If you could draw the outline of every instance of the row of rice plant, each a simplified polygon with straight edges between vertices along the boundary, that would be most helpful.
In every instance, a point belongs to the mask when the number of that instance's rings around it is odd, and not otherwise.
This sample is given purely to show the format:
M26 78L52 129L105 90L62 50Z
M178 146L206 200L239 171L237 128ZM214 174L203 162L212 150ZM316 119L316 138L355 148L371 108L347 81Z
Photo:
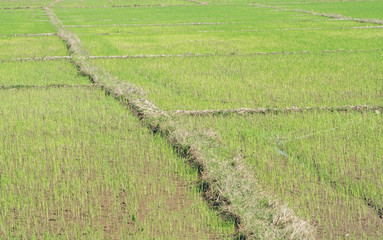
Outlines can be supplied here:
M83 44L95 55L187 54L243 54L257 52L271 52L310 51L319 52L325 50L350 49L356 50L363 49L380 49L382 44L380 29L372 28L379 26L371 23L360 23L352 21L328 21L327 17L315 16L305 13L286 11L277 11L271 8L251 6L237 6L226 5L222 6L175 6L160 8L153 7L141 8L118 8L112 9L103 15L104 9L95 9L54 10L58 15L71 30L78 33L94 33L94 28L109 34L96 36L92 35L79 36ZM142 28L141 24L150 26L147 30ZM299 29L286 31L280 29ZM279 20L280 27L274 22ZM112 34L122 32L126 34ZM281 20L285 21L282 25Z
M233 237L234 222L225 222L204 203L200 194L193 186L197 178L197 171L189 168L162 139L149 133L125 108L110 97L106 97L102 90L80 89L50 89L46 90L29 90L3 91L0 95L0 200L0 234L1 238L98 239L211 239Z
M155 58L149 59L105 59L94 60L95 64L123 80L140 86L148 93L148 97L163 109L171 110L184 109L192 110L215 109L274 107L280 108L289 107L360 105L379 105L383 102L382 87L381 83L383 78L381 67L382 63L381 52L372 52L360 53L348 52L346 53L298 54L286 55L252 56L227 56Z
M101 25L120 24L170 24L185 23L202 22L200 23L230 22L245 23L255 25L259 22L281 20L320 20L325 18L317 16L312 16L308 14L293 12L273 11L273 9L250 6L207 6L191 5L189 6L177 6L155 7L119 8L108 8L108 12L101 8L66 9L55 8L55 12L62 21L64 25L76 27L74 25L92 25L97 24Z
M378 111L369 113L348 113L324 112L256 115L250 116L182 117L178 120L181 125L192 131L204 131L217 132L218 140L231 151L234 159L239 157L245 160L251 167L255 176L262 185L289 203L291 207L311 221L318 231L318 238L329 239L381 239L383 235L382 206L383 178L380 174L382 170L383 122L382 114Z
M55 30L48 20L45 13L42 9L17 9L12 10L0 10L0 22L2 23L0 26L0 36L4 35L25 34L53 33L56 32ZM2 0L0 3L0 8L4 4Z
M299 9L335 15L340 14L347 17L359 18L368 19L378 19L383 20L383 1L360 1L356 2L340 1L328 1L327 3L319 2L312 1L311 3L302 4L295 1L291 3L291 2L284 0L272 3L270 4L280 6L286 9Z
M301 32L313 30L318 30L327 31L325 30L376 28L381 28L380 25L372 24L366 24L350 21L336 21L332 19L326 19L308 18L307 20L297 19L295 16L290 19L281 20L279 16L273 16L277 19L270 19L258 20L255 22L209 22L187 22L171 23L173 22L153 23L136 20L132 21L122 18L119 20L112 19L76 20L69 20L65 22L70 30L79 35L122 35L126 37L138 35L149 35L153 36L161 34L172 35L208 33L231 33L254 32L283 32L290 31ZM289 15L285 15L284 18L289 18ZM75 23L79 25L68 25Z
M327 30L293 31L278 31L274 32L270 31L260 32L206 32L202 31L198 32L173 33L171 38L162 32L157 33L155 32L143 35L139 34L123 35L79 36L85 46L90 49L93 55L141 55L164 54L247 54L261 52L273 53L274 52L292 52L307 51L320 52L324 50L352 49L350 50L379 49L382 47L381 33L380 29L332 29ZM312 39L316 40L314 45Z
M46 86L54 84L60 84L73 85L82 84L80 85L90 84L89 78L79 75L79 74L74 66L67 60L56 60L54 61L37 61L15 62L6 62L0 63L0 86Z
M56 36L35 36L33 37L0 37L0 59L4 60L5 59L28 58L38 57L55 56L64 56L68 55L66 47L64 43Z
M152 6L175 5L195 5L197 4L190 1L182 0L164 0L160 1L154 0L128 0L130 1L124 0L86 0L82 1L70 0L59 2L54 6L57 8L76 8L80 7L81 8L104 7L110 7L139 6Z
M66 46L60 38L54 35L48 36L22 36L26 34L34 34L55 33L56 31L49 21L49 20L43 9L13 9L11 10L0 10L0 60L5 60L21 58L46 57L49 56L63 56L68 55ZM0 8L3 6L4 2L0 2Z
M16 9L25 8L30 9L38 9L42 8L46 6L52 2L51 0L2 0L0 3L0 10L7 10L15 8Z

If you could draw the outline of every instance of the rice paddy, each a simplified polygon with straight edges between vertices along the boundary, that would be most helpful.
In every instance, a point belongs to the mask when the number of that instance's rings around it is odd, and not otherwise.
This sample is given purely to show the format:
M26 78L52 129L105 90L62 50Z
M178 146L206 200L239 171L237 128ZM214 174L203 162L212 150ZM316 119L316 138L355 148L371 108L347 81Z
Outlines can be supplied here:
M254 0L139 0L58 0L0 0L0 239L383 239L383 179L381 175L383 159L383 76L382 65L383 47L382 2L369 0L348 1Z
M89 79L85 77L80 75L70 62L67 60L58 60L54 61L41 62L37 61L15 62L7 62L1 63L0 68L0 84L3 86L45 86L55 84L70 84L74 85L79 84L89 84Z
M376 19L383 19L382 14L383 6L383 2L379 1L361 1L359 2L330 2L324 3L318 2L302 4L302 3L277 4L282 7L288 9L299 9L312 11L331 14L340 14L349 17L357 18Z
M157 105L166 110L176 110L180 109L189 110L221 109L242 108L257 108L261 107L274 108L320 106L364 105L379 105L383 104L382 86L383 76L381 70L382 52L361 52L359 53L329 53L313 54L309 53L278 55L190 57L157 58L145 59L103 59L93 60L96 65L117 76L122 80L135 84L143 88Z
M39 9L40 10L29 10L19 9L21 10L6 11L4 10L0 11L0 19L1 23L2 23L0 27L1 31L1 37L5 36L21 34L29 34L50 33L54 33L55 31L54 27L50 24L48 20L44 11Z
M382 158L382 115L374 112L370 113L326 113L315 112L309 113L274 114L266 115L199 117L182 117L177 121L191 131L213 131L217 133L222 144L230 149L229 154L241 156L250 166L258 181L267 186L285 199L299 212L315 222L322 231L320 237L326 239L334 239L348 237L355 239L372 238L378 239L382 238L382 185L380 173Z
M104 21L100 21L97 13L104 11L99 9L86 13L81 17L77 15L80 10L57 12L58 16L65 21L64 25L68 26L71 31L78 33L84 45L95 55L135 55L166 54L179 54L183 53L198 54L247 54L256 52L313 51L344 49L381 49L382 41L380 37L380 29L368 28L357 29L366 25L361 23L338 21L316 22L316 20L323 20L323 17L311 16L307 14L287 11L276 12L269 8L241 6L168 6L164 11L162 7L144 8L113 9L104 17ZM95 36L89 32L102 32L107 34ZM304 27L305 31L293 31ZM286 20L299 21L279 23ZM81 21L71 22L74 18ZM281 31L281 29L290 29L290 31ZM374 23L367 26L375 27ZM80 35L87 32L88 35Z
M136 239L162 238L173 239L212 239L220 237L225 238L232 234L233 224L223 222L204 204L198 191L192 187L198 172L185 166L182 160L159 138L152 135L122 106L99 90L81 88L79 89L61 89L2 91L0 113L1 145L1 186L0 201L1 211L0 222L2 238L39 238Z

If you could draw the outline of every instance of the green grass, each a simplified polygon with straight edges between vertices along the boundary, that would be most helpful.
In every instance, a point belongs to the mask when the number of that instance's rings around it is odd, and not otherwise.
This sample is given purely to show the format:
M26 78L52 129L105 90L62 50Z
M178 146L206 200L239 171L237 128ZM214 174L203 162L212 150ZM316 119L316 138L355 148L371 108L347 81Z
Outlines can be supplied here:
M216 132L217 139L236 156L241 156L249 165L254 172L254 175L263 186L276 194L289 203L291 207L311 221L318 229L318 238L329 239L344 239L347 235L349 239L382 239L382 219L378 216L383 207L382 196L383 179L381 175L382 150L383 140L382 115L374 113L322 113L314 112L310 113L281 114L277 115L270 114L264 115L219 117L179 117L178 123L190 131L199 131Z
M80 76L75 67L67 60L56 60L54 61L44 61L12 62L8 62L0 63L0 86L17 86L21 85L28 86L42 86L56 84L90 84L88 77Z
M162 108L168 110L187 109L192 110L267 107L288 107L360 105L383 105L382 89L381 52L369 53L338 53L254 56L204 57L140 59L130 59L126 60L116 59L94 60L95 64L123 80L140 86L148 93L148 97L157 105Z
M161 138L152 135L131 115L111 97L105 97L102 90L75 89L51 89L47 90L29 90L3 91L0 95L0 178L0 238L23 238L72 239L76 238L103 239L181 239L209 239L224 238L233 233L233 223L220 220L205 204L196 190L192 187L197 178L197 172L187 167L184 163Z
M59 37L55 36L41 36L37 37L0 37L0 59L30 58L35 57L58 56L64 56L68 55L67 49L63 41Z

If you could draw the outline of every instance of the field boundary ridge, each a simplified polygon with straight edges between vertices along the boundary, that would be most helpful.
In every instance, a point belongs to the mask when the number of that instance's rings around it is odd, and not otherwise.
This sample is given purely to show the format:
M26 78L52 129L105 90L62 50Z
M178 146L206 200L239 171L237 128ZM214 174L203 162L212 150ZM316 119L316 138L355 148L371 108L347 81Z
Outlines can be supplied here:
M114 97L130 109L134 115L138 117L144 125L150 129L154 134L161 134L168 142L182 156L199 170L199 185L207 202L223 216L235 220L237 233L233 237L237 239L257 239L261 238L268 239L314 239L314 229L309 223L298 218L287 205L279 202L274 197L269 195L259 187L251 172L240 157L223 159L218 157L218 151L223 151L225 148L202 132L189 132L176 125L174 119L147 99L144 91L134 85L122 81L106 72L99 69L89 60L89 51L83 47L79 37L68 30L57 17L51 8L47 7L46 12L53 26L57 29L59 36L65 41L73 63L83 75L87 76L96 85L101 87L108 94Z
M38 85L23 85L19 84L21 85L0 85L0 90L8 90L27 89L40 89L59 88L92 88L96 86L92 84L72 84L74 85L68 84L56 84Z
M30 37L47 36L57 36L57 33L38 33L36 34L12 34L4 35L0 35L0 37Z
M348 111L364 112L368 111L379 112L383 111L383 106L352 105L346 105L348 106L332 107L299 107L277 108L252 108L254 109L246 108L234 109L212 110L182 110L168 111L171 113L178 115L201 116L231 115L232 114L242 115L263 114L293 113L298 112L328 111L331 112L350 112Z
M51 56L47 57L39 57L25 58L7 59L0 59L0 62L16 62L33 61L50 61L64 59L71 59L71 56Z

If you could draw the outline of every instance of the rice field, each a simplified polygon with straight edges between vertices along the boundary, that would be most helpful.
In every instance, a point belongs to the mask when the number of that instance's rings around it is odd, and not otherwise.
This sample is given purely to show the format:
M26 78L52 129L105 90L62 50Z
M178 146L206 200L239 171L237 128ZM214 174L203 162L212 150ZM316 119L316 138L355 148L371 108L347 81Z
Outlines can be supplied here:
M0 37L9 36L20 34L32 34L51 33L55 33L56 31L49 21L46 17L44 10L37 9L35 10L28 10L20 9L18 10L6 11L4 10L0 11L0 20L2 23L0 27L1 31Z
M46 6L52 2L49 0L31 0L25 1L27 0L2 0L0 8L5 10L24 9L40 9Z
M383 239L383 137L383 73L382 69L383 43L383 6L380 0L339 1L299 0L91 0L0 0L0 239L356 239Z
M68 60L57 60L44 62L39 61L13 62L3 62L0 66L0 83L3 87L22 86L47 86L56 84L59 85L83 85L90 84L89 80L86 76L81 76Z
M308 51L319 52L325 50L350 49L380 49L382 45L379 29L373 27L380 27L372 23L368 25L354 22L336 21L316 22L324 18L301 13L284 11L275 12L272 8L266 8L240 5L235 7L231 6L169 6L163 11L163 7L114 9L104 17L103 21L97 17L104 10L98 9L89 12L85 12L83 16L77 16L80 10L68 11L57 10L57 15L70 30L78 34L84 45L96 56L125 55L182 54L249 54L257 52L277 52ZM104 33L101 35L88 34L91 32Z
M2 238L11 239L51 238L116 239L151 239L155 238L178 239L205 239L226 238L232 234L234 224L222 222L204 203L193 183L197 177L197 172L185 166L183 162L164 141L152 135L122 106L99 90L90 88L71 89L32 89L12 91L2 91L0 112L1 146L1 186L0 201L1 211L0 222Z
M381 70L382 60L382 52L361 52L359 53L330 53L312 54L314 53L244 56L225 56L157 58L145 59L102 59L92 60L94 64L125 81L136 84L144 89L153 102L160 107L167 110L194 110L244 108L257 108L262 107L273 108L321 106L364 105L381 105L383 101L382 85L383 75Z
M257 180L274 191L305 217L314 221L322 231L320 238L329 239L335 239L347 237L354 239L382 239L382 180L380 175L382 158L382 115L375 113L326 113L314 112L307 113L236 116L224 116L180 117L178 123L192 131L215 131L223 145L229 148L229 154L238 155L247 162L256 176Z
M279 4L275 4L287 9L299 9L312 11L331 14L339 14L344 16L356 18L377 19L383 19L383 17L381 13L383 9L383 1L362 1L360 2L330 2L324 3L320 2L306 3L297 3Z

